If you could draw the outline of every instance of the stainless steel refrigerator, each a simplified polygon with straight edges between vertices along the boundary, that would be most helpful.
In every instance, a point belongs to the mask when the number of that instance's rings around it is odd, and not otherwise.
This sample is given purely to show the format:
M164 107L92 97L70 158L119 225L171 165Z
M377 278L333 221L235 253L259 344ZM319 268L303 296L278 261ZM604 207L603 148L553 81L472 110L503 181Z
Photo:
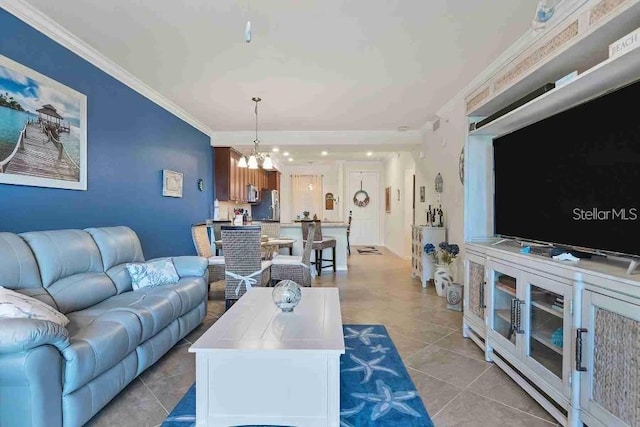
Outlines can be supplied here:
M261 193L260 202L252 205L252 220L258 221L263 220L279 221L280 217L279 194L277 190L262 190Z

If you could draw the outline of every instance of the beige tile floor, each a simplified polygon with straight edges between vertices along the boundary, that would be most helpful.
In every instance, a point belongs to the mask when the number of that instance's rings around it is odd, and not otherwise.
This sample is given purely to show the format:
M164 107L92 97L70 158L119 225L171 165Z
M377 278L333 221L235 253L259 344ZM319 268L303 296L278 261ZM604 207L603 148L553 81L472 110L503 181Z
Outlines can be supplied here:
M461 336L462 313L446 310L445 300L438 297L432 287L422 289L418 280L411 278L410 263L382 249L383 255L359 255L354 248L349 261L349 271L335 274L327 270L314 282L314 286L337 286L340 290L343 323L360 323L385 324L436 426L506 426L549 427L557 424L544 410L497 367L484 361L483 353L475 344ZM209 296L209 309L205 321L153 366L136 379L90 422L90 426L156 426L160 424L195 380L194 356L187 351L190 344L212 325L224 311L222 284L215 284Z

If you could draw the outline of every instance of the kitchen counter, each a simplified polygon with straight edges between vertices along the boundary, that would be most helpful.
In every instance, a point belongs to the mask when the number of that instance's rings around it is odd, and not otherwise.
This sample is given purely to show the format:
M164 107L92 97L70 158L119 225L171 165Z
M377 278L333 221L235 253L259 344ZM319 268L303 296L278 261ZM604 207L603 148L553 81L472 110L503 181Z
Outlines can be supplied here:
M349 224L342 222L334 222L322 221L322 229L329 228L347 228ZM300 229L301 227L300 221L295 223L281 223L281 229L286 228L296 228Z

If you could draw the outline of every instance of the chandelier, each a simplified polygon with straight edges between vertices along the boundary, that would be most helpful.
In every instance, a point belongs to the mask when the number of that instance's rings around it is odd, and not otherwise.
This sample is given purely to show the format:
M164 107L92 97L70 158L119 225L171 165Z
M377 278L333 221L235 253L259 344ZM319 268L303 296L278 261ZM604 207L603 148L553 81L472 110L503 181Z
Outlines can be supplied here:
M262 99L258 97L253 97L252 99L255 103L256 126L255 128L256 134L252 151L248 159L246 156L242 156L239 161L237 166L241 168L258 169L258 162L262 162L262 168L266 170L271 170L273 167L272 159L268 153L263 153L259 151L258 124L258 104Z

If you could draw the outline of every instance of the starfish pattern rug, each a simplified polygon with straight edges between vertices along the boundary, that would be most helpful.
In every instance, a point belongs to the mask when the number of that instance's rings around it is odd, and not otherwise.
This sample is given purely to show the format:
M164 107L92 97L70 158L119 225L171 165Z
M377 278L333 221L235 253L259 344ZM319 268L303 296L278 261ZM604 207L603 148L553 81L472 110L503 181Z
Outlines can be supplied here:
M385 327L381 325L343 325L346 353L341 356L340 392L340 427L349 427L390 426L397 427L433 427L433 423ZM161 427L186 427L195 426L195 383L165 420Z

